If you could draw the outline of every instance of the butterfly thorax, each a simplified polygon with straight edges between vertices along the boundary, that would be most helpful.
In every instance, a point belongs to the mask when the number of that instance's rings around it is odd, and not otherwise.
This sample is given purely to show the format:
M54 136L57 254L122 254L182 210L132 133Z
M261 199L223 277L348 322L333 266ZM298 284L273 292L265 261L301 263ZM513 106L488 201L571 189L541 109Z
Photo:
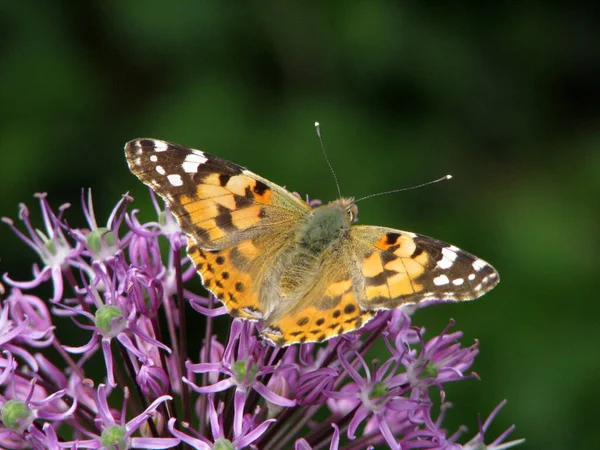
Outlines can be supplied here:
M298 295L311 286L313 281L321 268L321 262L326 255L335 250L337 244L341 242L347 234L356 215L357 210L351 199L340 199L326 205L322 205L314 209L303 218L302 222L295 235L295 245L285 267L280 280L281 294L285 297Z
M319 206L304 218L303 222L296 235L297 248L300 253L307 253L311 256L317 256L321 254L335 242L343 236L350 227L355 215L356 208L350 199L340 199L325 205Z

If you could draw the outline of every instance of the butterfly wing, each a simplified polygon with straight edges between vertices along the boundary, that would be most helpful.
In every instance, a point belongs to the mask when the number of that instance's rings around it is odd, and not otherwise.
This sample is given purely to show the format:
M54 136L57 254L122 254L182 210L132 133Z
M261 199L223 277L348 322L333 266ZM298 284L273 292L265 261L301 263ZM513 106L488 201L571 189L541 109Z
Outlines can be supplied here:
M320 342L360 328L375 316L376 311L362 309L358 300L364 293L354 279L359 276L351 247L348 245L349 241L344 239L336 243L323 254L320 266L306 292L289 305L282 301L265 322L262 334L265 338L280 346L308 342Z
M360 307L366 310L391 309L407 304L413 304L428 300L447 300L462 301L475 299L492 289L499 281L499 275L493 267L479 258L442 241L408 232L383 227L369 226L353 226L350 233L355 260L359 265L360 273L355 282L365 294L357 296Z
M205 286L224 302L232 314L251 319L260 319L266 310L272 309L274 305L265 305L260 291L269 287L262 286L268 270L286 251L294 240L289 238L295 224L311 210L307 204L281 187L233 163L201 151L155 139L137 139L125 144L126 158L131 171L163 198L188 237L188 251L203 279Z
M126 144L125 153L131 171L165 200L184 232L189 236L203 249L216 250L231 246L269 231L276 227L286 227L311 210L307 204L281 187L233 163L202 151L155 139L137 139Z
M315 278L312 288L292 305L279 305L281 309L274 311L263 331L263 336L280 346L303 342L319 342L360 328L374 316L377 310L392 309L429 300L452 300L459 301L475 299L493 288L499 281L498 274L492 266L472 255L444 242L416 234L383 227L367 226L353 226L348 235L324 254L321 269Z

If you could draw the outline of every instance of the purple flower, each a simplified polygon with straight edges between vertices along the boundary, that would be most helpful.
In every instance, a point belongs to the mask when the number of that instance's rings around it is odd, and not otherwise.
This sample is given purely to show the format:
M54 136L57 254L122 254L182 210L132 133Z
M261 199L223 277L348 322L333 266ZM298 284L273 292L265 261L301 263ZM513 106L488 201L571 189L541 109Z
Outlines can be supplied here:
M462 332L447 334L449 328L455 324L452 320L449 325L444 329L440 335L425 343L420 332L419 337L421 343L421 350L418 356L409 351L404 355L404 359L406 368L405 381L415 390L421 389L425 390L435 384L438 388L443 402L445 395L442 385L449 382L478 376L474 373L464 376L464 372L470 368L478 351L478 341L468 348L463 348L458 340L462 337Z
M14 442L17 448L21 442L28 441L31 445L36 440L31 435L31 431L35 429L34 424L35 420L43 420L55 422L60 422L69 419L78 406L76 401L71 402L70 406L62 400L66 393L65 388L48 395L45 388L38 385L35 377L29 380L16 371L17 366L14 362L5 366L2 377L2 383L5 392L0 395L0 416L3 428L0 428L0 442Z
M87 325L79 324L79 327L93 331L92 336L88 343L79 347L63 346L64 349L71 353L85 353L94 351L100 338L106 366L109 385L113 387L116 385L113 374L113 360L111 346L111 342L114 337L134 356L143 360L144 356L138 347L132 341L130 336L136 336L152 345L170 352L168 347L144 332L140 326L145 322L138 319L137 311L133 302L119 292L117 285L118 281L114 276L111 280L99 265L93 264L98 276L86 287L90 302L95 304L94 313L63 305L61 307L87 318L95 325ZM104 289L104 299L100 296L99 288Z
M157 449L170 448L179 444L180 440L175 437L153 437L149 438L132 436L146 421L154 415L158 407L166 401L173 399L168 396L160 396L142 412L128 421L125 421L127 403L123 402L123 407L120 413L111 410L108 405L107 400L108 393L104 385L99 385L95 398L98 411L98 418L95 422L101 431L99 435L88 434L92 439L65 442L66 446L74 444L77 448L108 449L128 449L132 447L138 448ZM128 396L129 391L125 390L125 400ZM115 416L120 417L116 421Z
M60 207L58 215L53 212L46 199L46 194L39 194L35 196L39 199L46 231L45 233L38 229L34 229L29 219L29 210L24 204L20 205L19 217L25 226L28 236L15 227L13 221L8 218L2 218L2 221L9 225L17 236L36 252L45 266L40 270L36 263L33 267L34 279L28 282L18 282L9 278L8 274L3 275L5 280L10 286L26 289L35 288L43 282L53 279L54 293L51 302L57 302L63 296L63 269L80 255L83 249L81 245L69 242L64 232L65 225L62 221L63 212L71 205L65 204Z
M409 398L403 394L410 390L410 386L406 384L403 374L395 375L401 364L391 358L379 368L374 362L372 373L362 356L357 351L344 352L342 346L338 346L338 352L342 365L353 381L347 384L341 390L328 392L330 409L340 415L348 415L352 416L348 429L348 436L351 440L356 438L356 431L363 421L371 418L377 425L378 431L390 447L396 449L400 448L395 436L399 430L405 426L406 413L420 414L422 409L429 406L428 401L424 400ZM364 378L355 367L361 367L364 372Z
M75 239L86 248L85 254L90 257L93 261L109 261L119 253L126 242L121 242L119 235L119 228L124 219L128 203L134 199L126 194L122 198L113 209L108 219L106 227L99 227L97 223L93 206L91 190L88 190L87 203L85 197L85 191L82 189L82 206L85 219L89 225L89 229L78 230L70 230Z
M260 423L254 423L253 418L249 417L242 423L240 427L234 427L232 439L226 437L223 419L224 404L220 402L219 412L215 409L213 396L209 394L207 403L208 411L208 418L210 425L211 431L214 441L210 442L207 438L192 430L189 430L188 426L184 424L189 434L180 431L175 428L175 418L169 420L169 429L173 435L177 437L194 448L210 450L213 449L242 449L246 448L258 439L275 419L269 419L265 420Z
M45 227L43 232L32 228L27 208L21 205L19 215L26 232L19 230L10 219L3 219L21 240L34 250L43 267L33 264L33 281L17 282L4 274L5 286L0 285L0 438L3 448L65 449L90 448L169 448L183 443L199 449L292 448L296 450L388 447L396 449L429 448L474 450L483 447L500 450L520 444L523 440L505 441L513 426L487 445L483 436L504 402L497 407L470 440L459 442L463 427L449 436L442 424L449 406L445 401L444 383L467 380L477 375L470 371L479 346L462 347L460 331L449 332L453 322L437 336L426 336L425 330L412 326L409 309L380 313L361 330L322 343L277 348L260 339L255 322L231 320L227 339L220 339L215 319L228 313L215 297L198 295L199 278L191 261L182 253L187 241L168 210L160 207L152 193L157 219L148 223L140 222L127 194L121 198L105 222L97 219L89 192L81 196L86 228L72 229L65 218L66 204L54 212L43 195L38 195ZM199 353L188 352L190 317L203 336ZM369 349L382 337L388 353L380 362L367 357ZM432 409L438 398L442 399L441 412L434 417ZM42 293L52 286L52 298L45 299Z

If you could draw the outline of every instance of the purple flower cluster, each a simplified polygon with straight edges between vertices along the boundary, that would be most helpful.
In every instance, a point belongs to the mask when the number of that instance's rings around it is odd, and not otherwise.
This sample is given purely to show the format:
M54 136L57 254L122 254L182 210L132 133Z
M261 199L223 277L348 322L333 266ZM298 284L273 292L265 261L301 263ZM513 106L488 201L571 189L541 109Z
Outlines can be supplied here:
M477 343L463 348L460 332L451 331L453 322L439 335L426 340L424 330L411 326L410 316L399 310L381 313L362 330L321 343L277 348L258 338L256 323L238 320L231 321L226 340L218 338L214 318L228 313L213 296L203 297L187 289L200 286L194 268L183 252L186 242L168 210L161 209L153 196L158 220L143 224L128 207L132 199L126 195L117 203L105 226L98 226L90 196L82 194L83 214L89 226L84 229L72 229L65 218L66 204L53 211L44 195L38 195L45 231L33 228L25 205L19 210L19 228L9 219L2 219L38 256L31 281L15 281L6 273L0 286L0 440L1 448L68 449L188 448L209 449L361 449L379 446L395 449L507 449L523 441L504 442L512 427L491 443L484 444L484 433L504 402L494 410L470 441L458 443L462 428L449 435L441 424L449 404L445 403L444 384L477 376L469 370L478 351ZM188 346L191 313L196 334L199 329L204 338L198 355L190 354ZM388 353L384 362L368 359L374 342L384 342Z

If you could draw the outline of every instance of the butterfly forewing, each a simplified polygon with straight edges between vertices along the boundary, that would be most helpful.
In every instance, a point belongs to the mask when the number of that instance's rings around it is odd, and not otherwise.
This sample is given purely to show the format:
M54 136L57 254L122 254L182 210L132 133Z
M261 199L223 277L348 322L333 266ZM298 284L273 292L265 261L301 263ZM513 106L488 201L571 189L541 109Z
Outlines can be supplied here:
M272 286L264 283L265 278L292 244L294 225L311 209L308 205L279 186L235 164L207 153L163 141L139 138L128 143L125 148L127 161L132 172L164 199L189 239L188 252L206 288L224 303L232 316L253 320L263 319L268 311L274 308Z
M284 189L235 164L207 153L163 141L147 139L129 141L125 148L127 160L131 171L165 200L185 233L203 249L221 249L269 232L275 224L293 224L310 208L297 197L281 195L281 191L288 193Z
M494 287L499 282L499 276L495 269L484 261L454 246L438 240L413 233L388 228L372 226L354 226L351 232L358 261L360 261L360 276L364 283L365 294L364 301L361 305L364 309L393 309L405 304L417 303L427 300L471 300L479 297Z

